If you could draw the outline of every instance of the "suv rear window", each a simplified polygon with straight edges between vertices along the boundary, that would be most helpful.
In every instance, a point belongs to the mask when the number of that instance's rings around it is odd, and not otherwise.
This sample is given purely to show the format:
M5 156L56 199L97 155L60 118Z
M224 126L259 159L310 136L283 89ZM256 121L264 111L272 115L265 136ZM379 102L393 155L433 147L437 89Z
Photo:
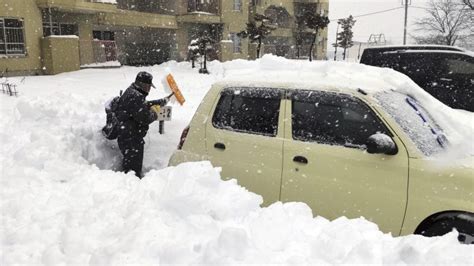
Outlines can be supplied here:
M276 89L266 88L227 88L223 90L212 119L213 126L217 128L238 132L269 136L276 136L278 128L278 121L282 91Z

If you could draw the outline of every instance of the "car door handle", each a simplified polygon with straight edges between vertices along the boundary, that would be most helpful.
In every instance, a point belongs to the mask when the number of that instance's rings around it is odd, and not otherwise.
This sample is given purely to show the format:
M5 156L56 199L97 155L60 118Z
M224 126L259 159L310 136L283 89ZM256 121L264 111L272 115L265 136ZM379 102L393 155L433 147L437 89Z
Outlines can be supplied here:
M293 159L293 161L298 163L307 164L308 162L307 158L306 158L302 156L295 156Z
M224 144L222 143L215 143L214 146L216 149L225 150L226 148Z

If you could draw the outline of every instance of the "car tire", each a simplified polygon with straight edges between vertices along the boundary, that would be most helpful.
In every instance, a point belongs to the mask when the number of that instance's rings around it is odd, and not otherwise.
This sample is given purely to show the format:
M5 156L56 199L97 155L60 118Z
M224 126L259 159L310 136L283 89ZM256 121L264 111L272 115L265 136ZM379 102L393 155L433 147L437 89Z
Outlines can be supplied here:
M460 243L467 244L474 244L474 220L472 220L472 217L464 217L459 215L448 218L445 218L435 221L419 232L419 234L429 237L437 236L441 236L451 232L454 228L459 232L458 239Z

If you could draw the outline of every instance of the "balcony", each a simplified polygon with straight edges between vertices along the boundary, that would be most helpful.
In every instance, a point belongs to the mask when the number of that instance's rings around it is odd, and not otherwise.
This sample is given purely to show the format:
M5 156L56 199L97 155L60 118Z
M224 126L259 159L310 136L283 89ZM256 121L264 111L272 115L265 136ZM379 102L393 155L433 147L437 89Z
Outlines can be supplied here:
M219 14L219 1L217 0L201 1L203 0L188 0L187 8L187 12L190 13L199 13L217 15Z
M67 12L86 13L111 12L113 12L118 9L115 4L112 4L110 0L36 0L38 7L43 8L53 8L58 10Z
M187 0L187 13L182 14L177 17L177 21L183 23L189 23L210 24L217 24L221 23L220 12L220 1L216 0L203 1L201 0Z

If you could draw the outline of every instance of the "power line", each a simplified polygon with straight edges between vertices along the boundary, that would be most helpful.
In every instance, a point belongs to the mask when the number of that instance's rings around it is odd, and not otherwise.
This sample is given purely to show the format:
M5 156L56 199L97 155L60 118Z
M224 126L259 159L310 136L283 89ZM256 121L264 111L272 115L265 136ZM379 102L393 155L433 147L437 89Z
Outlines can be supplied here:
M383 13L404 8L405 7L396 7L398 8L393 8L385 10L378 11L370 13L364 14L353 16L354 18L367 16ZM340 19L335 19L338 20Z
M410 6L411 8L422 9L426 10L430 10L430 8L418 6Z

